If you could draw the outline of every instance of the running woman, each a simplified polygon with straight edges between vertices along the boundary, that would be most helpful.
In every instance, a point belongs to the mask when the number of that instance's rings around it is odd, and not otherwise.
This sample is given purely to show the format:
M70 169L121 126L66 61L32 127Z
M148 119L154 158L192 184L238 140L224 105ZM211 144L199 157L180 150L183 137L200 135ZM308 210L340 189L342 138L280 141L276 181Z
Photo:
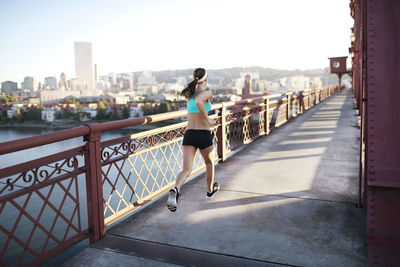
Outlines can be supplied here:
M177 177L175 187L170 190L168 195L167 206L170 211L175 212L177 208L181 187L185 180L191 173L196 152L198 148L205 162L206 167L207 197L212 198L216 192L218 192L220 187L218 183L214 183L213 142L213 138L210 129L214 124L214 121L207 116L211 108L211 92L205 90L208 79L207 72L204 68L197 68L193 74L194 80L188 84L186 88L179 94L187 99L188 125L182 142L183 160L183 168Z

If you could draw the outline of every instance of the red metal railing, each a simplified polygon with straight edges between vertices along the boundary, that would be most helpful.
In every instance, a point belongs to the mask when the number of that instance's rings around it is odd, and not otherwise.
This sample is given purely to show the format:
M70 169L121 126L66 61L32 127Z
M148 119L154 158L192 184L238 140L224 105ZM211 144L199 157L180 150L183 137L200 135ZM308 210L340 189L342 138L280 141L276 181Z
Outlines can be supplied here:
M145 117L102 123L94 123L71 129L3 143L0 144L0 156L78 137L83 137L84 145L73 148L67 148L63 151L0 169L0 266L17 266L37 264L87 238L93 243L105 235L105 227L118 220L162 194L172 187L178 173L181 169L182 156L181 145L187 122L181 122L152 130L101 142L101 134L106 131L137 125L185 117L187 111L178 111ZM211 117L216 120L216 124L211 130L214 134L215 155L214 160L222 163L233 151L278 127L338 91L339 87L327 87L322 89L281 95L264 96L239 101L214 104L212 108L217 113ZM205 166L201 156L196 154L192 176L204 170Z

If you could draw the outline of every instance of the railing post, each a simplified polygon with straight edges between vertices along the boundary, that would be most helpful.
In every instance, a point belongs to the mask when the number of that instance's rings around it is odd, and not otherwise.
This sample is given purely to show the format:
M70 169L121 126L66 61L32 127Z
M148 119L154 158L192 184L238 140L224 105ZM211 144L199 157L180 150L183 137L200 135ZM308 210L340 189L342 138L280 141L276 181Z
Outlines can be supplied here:
M288 122L290 119L290 100L291 96L290 98L291 93L286 93L287 102L286 119Z
M225 147L226 141L226 119L225 115L226 111L226 107L224 105L223 107L219 109L219 113L218 115L221 119L221 123L217 130L217 136L218 140L217 145L217 151L219 162L224 162L226 159L226 145Z
M86 175L86 189L87 197L88 219L89 240L91 244L103 237L105 233L103 205L103 195L101 173L101 157L100 146L101 132L96 130L97 123L92 123L87 125L90 130L89 135L85 136L84 139L88 153L85 157L85 164L88 168Z
M303 95L303 91L300 91L299 98L299 114L302 114L304 111L304 106Z
M264 119L265 117L264 126L265 134L268 135L269 133L270 128L269 121L269 98L267 98L264 100L265 108L265 114Z
M318 102L319 104L322 100L321 101L322 95L322 90L320 89L318 89Z
M319 102L318 95L318 94L317 90L314 90L315 100L314 101L316 106Z

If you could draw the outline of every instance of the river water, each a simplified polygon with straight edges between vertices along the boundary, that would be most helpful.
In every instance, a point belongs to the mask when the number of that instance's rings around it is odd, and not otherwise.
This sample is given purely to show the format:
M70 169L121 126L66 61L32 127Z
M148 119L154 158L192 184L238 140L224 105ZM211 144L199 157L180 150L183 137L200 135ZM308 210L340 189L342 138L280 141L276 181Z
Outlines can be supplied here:
M26 203L25 211L33 218L39 221L44 230L52 229L52 233L56 239L60 240L73 236L76 232L70 228L66 234L67 224L64 219L59 218L55 220L56 213L54 209L58 209L68 219L73 218L72 222L77 225L78 217L75 210L75 202L69 197L64 199L65 193L60 185L53 186L48 186L39 190L42 196L49 199L54 206L53 208L44 203L43 197L35 193L31 194L27 203L27 194L13 200L22 208ZM120 192L127 191L123 199L128 202L132 200L132 193L126 188L126 183L119 172L118 167L122 170L131 184L135 184L136 175L130 167L134 164L136 169L140 169L140 164L150 166L139 175L147 179L146 187L153 188L155 181L147 175L150 171L161 186L167 184L158 173L160 168L164 170L168 169L167 160L162 160L163 156L172 164L177 161L181 161L181 156L171 158L171 150L176 156L180 147L176 145L169 150L165 149L161 152L143 159L138 158L135 163L115 164L108 171L108 176L112 182L119 180L114 184L104 182L103 190L105 199L109 200L110 207L115 208L120 200L115 193L108 199L108 195L115 189ZM14 225L18 225L13 234L23 242L27 242L32 249L38 253L43 249L44 243L48 242L46 251L56 245L57 241L51 238L46 242L47 235L25 215L18 219L20 212L14 205L7 202L0 213L0 225L12 233ZM55 143L4 155L0 155L0 169L74 148L84 145L83 138L79 137ZM60 184L79 200L80 223L83 230L87 228L87 214L85 174L80 174L71 187L70 178ZM10 141L52 132L48 130L38 129L0 129L0 142ZM15 265L23 247L11 240L7 247L5 256L2 260L11 266ZM112 139L133 134L133 131L121 130L120 131L106 132L102 134L101 142ZM6 243L8 238L4 232L0 231L0 252ZM136 193L145 192L144 187L139 180L135 188ZM25 253L24 262L34 258L30 253ZM179 165L172 170L168 170L176 175L179 170ZM28 238L33 229L35 231L29 243ZM2 189L6 179L2 178L0 183ZM16 184L16 190L19 186L27 186L21 182ZM77 160L82 163L84 158L80 155ZM112 215L109 209L104 216ZM7 189L1 196L8 194ZM102 171L107 172L107 166ZM153 161L159 163L151 165Z

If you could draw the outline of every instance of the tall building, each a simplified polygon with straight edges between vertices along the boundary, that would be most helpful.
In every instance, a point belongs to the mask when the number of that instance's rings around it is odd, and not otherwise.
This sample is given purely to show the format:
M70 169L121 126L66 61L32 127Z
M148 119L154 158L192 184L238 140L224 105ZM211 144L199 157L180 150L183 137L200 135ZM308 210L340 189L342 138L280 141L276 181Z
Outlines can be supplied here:
M57 81L56 77L46 77L45 79L45 83L44 85L46 89L56 89L57 87Z
M97 64L95 64L94 67L94 77L95 85L97 83L98 79Z
M70 88L73 91L83 91L84 89L83 83L81 79L79 78L73 78L68 81Z
M16 91L18 90L18 86L16 82L10 81L6 81L1 83L1 92L5 94L11 94Z
M133 78L133 74L131 73L121 73L116 75L116 83L119 84L121 89L125 91L133 90L133 82L134 82Z
M82 80L83 84L87 91L83 95L91 94L95 90L94 83L94 77L92 59L92 47L91 43L83 42L75 42L75 72L76 78L80 78Z
M244 82L244 86L242 92L243 95L247 95L251 94L252 86L252 81L251 76L252 75L248 74L243 78L245 78Z
M144 71L143 71L141 76L138 77L137 85L154 85L156 82L155 77L152 76L152 72L148 70Z
M67 80L66 79L66 75L62 72L60 75L59 89L60 88L65 88L63 89L69 88L69 85Z
M32 91L37 91L38 89L37 82L36 84L36 79L34 77L26 76L23 83L22 89Z

